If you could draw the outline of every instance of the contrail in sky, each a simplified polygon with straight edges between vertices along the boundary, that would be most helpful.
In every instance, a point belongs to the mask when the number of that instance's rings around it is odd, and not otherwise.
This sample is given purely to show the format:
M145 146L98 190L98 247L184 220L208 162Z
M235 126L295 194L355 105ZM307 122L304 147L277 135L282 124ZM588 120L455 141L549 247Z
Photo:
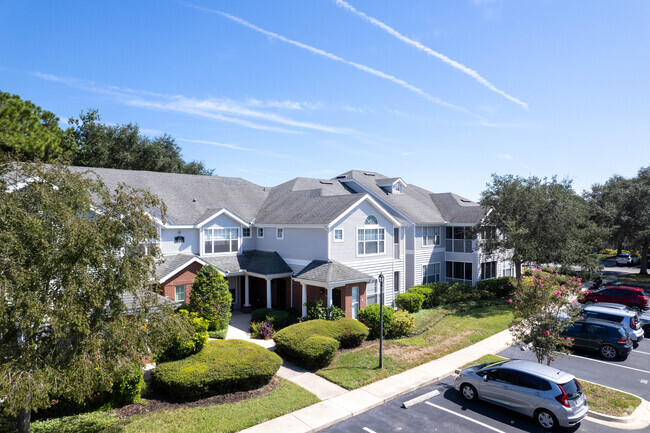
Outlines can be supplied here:
M442 106L456 110L473 116L482 119L482 117L466 109L450 103L438 98L407 82L394 76L390 75L362 64L350 61L331 53L300 42L285 37L276 33L261 28L238 17L218 10L214 10L191 4L183 3L187 6L206 12L218 14L235 22L267 36L301 48L311 52L351 66L357 69L387 80L399 85L421 96L430 101Z
M437 58L456 69L457 69L473 78L484 86L511 101L519 105L528 110L528 104L513 96L512 96L501 90L484 78L476 71L424 45L419 42L405 36L386 24L356 9L344 0L334 0L337 5L349 11L362 18L368 22L380 28L401 41L418 49L429 55Z

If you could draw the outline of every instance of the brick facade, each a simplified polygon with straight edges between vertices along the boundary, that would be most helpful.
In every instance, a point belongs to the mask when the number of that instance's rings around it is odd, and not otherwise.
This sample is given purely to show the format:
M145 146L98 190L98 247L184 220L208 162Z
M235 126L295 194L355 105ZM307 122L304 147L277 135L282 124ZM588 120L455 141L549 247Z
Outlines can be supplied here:
M352 287L357 286L359 287L359 310L365 308L366 304L366 285L365 281L360 283L354 283L332 289L341 291L341 308L345 313L347 317L352 318ZM321 300L325 307L327 304L327 290L322 287L307 285L307 303L316 300ZM302 284L294 280L293 285L293 306L300 311L302 308Z
M195 262L190 265L171 277L160 285L162 295L167 297L172 300L175 300L175 287L178 285L185 285L185 303L189 303L191 287L198 273L202 266L200 263Z

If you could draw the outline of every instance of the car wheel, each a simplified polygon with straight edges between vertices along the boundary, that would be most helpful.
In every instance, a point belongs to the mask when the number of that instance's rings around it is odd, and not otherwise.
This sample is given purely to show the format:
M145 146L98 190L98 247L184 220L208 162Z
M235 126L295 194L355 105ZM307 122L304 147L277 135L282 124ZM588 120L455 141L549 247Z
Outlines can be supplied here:
M631 305L633 306L628 307L632 310L638 313L641 313L642 311L641 307L640 307L637 305Z
M615 359L618 355L616 348L614 346L606 344L606 345L601 346L600 351L601 354L604 358L609 359Z
M476 400L478 396L476 388L470 384L466 383L462 384L460 388L461 394L465 400L471 401Z
M554 430L558 425L557 419L554 414L549 411L545 409L539 409L535 414L535 418L539 426L547 430Z

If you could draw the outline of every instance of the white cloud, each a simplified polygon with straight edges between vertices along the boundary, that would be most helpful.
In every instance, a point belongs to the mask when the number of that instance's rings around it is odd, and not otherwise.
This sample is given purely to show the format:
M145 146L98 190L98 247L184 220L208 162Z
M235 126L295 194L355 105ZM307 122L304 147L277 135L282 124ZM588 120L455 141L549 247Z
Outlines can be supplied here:
M492 91L519 105L528 110L528 104L515 97L510 95L499 89L476 71L424 45L419 42L407 37L386 24L357 10L344 0L334 0L338 6L348 10L361 18L385 31L399 40L420 50L429 55L437 58L447 64L473 78L481 84Z

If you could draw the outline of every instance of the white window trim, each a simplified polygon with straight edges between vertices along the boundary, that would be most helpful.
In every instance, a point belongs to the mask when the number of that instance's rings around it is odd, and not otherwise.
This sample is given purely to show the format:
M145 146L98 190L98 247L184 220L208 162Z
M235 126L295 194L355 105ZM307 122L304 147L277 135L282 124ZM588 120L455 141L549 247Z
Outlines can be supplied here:
M203 228L201 235L201 251L203 255L221 255L228 254L237 253L241 247L241 239L242 239L240 235L241 231L241 227L223 227L214 226ZM222 252L214 252L208 253L205 251L206 233L207 230L237 230L237 239L238 246L237 250L232 250L232 241L236 239L231 238L229 247L230 251ZM214 242L214 239L211 241Z
M258 227L257 230L257 237L260 238L264 238L264 228L262 227Z
M337 228L333 230L333 242L344 242L344 229L342 228ZM337 239L336 236L336 232L339 231L341 232L341 239Z
M284 238L284 228L282 227L277 227L276 230L276 239L283 240ZM280 234L281 232L281 236Z
M439 226L422 226L422 246L426 248L431 248L442 245L441 239L442 233L442 228ZM429 227L438 229L438 243L428 244L426 243L425 228L429 228Z
M242 238L251 238L252 236L252 229L249 227L243 227L241 228ZM248 229L249 231L249 235L247 236L244 235L244 230L245 230Z
M385 228L379 225L363 225L365 226L357 227L355 234L355 243L354 248L355 246L356 257L369 257L385 255L386 253L386 232ZM359 254L358 247L359 240L358 239L358 230L364 229L376 229L384 231L384 240L383 238L384 246L384 250L385 251L371 254L363 253L365 254ZM365 231L364 234L364 244L365 242Z
M436 275L434 274L426 274L425 271L425 267L428 267L427 268L432 265L438 265L438 282L442 281L442 270L441 263L443 262L434 262L430 263L424 264L422 266L422 276L421 280L425 280L425 277L431 275Z

